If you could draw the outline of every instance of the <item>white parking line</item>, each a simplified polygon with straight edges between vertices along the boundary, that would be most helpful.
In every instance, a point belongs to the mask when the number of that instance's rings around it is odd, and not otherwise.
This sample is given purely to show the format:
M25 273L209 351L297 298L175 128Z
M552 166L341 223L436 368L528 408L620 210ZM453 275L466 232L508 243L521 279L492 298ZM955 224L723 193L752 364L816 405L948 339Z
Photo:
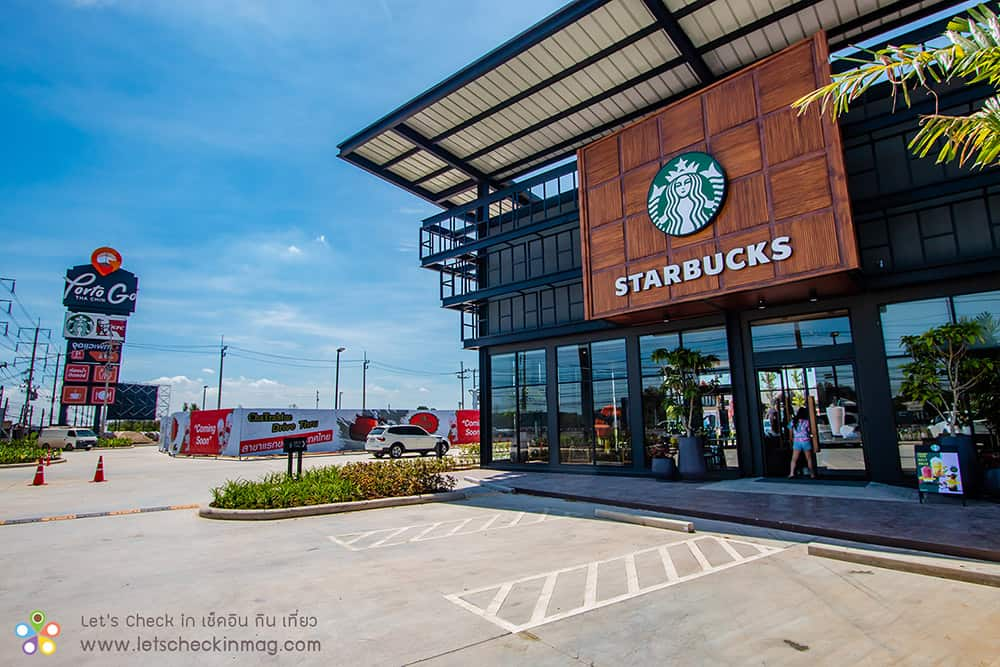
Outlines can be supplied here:
M574 566L445 596L451 602L511 632L515 633L630 599L778 553L782 549L751 542L727 540L713 536L701 536L696 538L641 550L609 559ZM582 605L554 613L547 614L562 574L586 571ZM537 581L544 579L529 621L518 623L503 617L503 604L512 593L525 592L537 587ZM625 591L602 599L598 598L598 566L621 563L625 573ZM663 571L644 571L643 581L655 582L640 588L636 557L650 553L656 553L663 566ZM485 608L469 602L467 598L495 590L496 594ZM703 549L710 549L731 559L716 565L711 564ZM751 555L742 555L733 545L742 545ZM692 570L689 574L679 575L682 569ZM613 581L609 588L612 593L616 592ZM581 599L575 592L570 598Z
M527 517L527 512L500 512L484 513L468 518L419 524L361 532L329 536L330 540L341 546L354 551L360 551L459 536L482 532L489 530L499 530L516 527L526 527L565 517L544 511Z

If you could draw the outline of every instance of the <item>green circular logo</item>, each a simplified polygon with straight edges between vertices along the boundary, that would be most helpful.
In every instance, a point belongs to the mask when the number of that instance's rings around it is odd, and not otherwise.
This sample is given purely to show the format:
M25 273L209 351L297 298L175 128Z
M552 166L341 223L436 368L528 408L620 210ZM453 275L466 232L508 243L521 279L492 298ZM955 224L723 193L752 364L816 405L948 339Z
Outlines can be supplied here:
M688 152L675 157L662 167L650 184L647 201L647 208L651 222L664 233L674 236L685 236L701 230L715 218L720 210L725 196L726 187L724 171L719 163L710 155L700 152Z

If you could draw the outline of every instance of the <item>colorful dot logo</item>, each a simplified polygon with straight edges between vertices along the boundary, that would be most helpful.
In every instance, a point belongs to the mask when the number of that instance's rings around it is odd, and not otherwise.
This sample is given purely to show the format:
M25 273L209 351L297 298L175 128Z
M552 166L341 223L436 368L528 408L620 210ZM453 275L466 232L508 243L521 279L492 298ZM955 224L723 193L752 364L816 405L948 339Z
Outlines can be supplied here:
M26 655L33 655L39 653L46 655L52 655L56 649L54 638L60 634L61 629L58 623L47 620L45 613L39 610L35 610L30 614L28 623L18 623L15 627L15 634L19 639L23 640L22 649Z

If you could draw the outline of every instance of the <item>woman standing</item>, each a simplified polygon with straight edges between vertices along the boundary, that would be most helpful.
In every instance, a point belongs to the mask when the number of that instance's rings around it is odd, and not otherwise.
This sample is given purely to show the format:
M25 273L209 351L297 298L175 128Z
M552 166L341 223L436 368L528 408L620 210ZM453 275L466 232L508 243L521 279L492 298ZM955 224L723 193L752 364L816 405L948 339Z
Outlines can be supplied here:
M800 407L789 426L792 433L793 442L791 463L788 478L794 478L797 463L800 453L804 453L810 473L811 478L815 480L816 476L813 459L811 427L808 412L805 407Z

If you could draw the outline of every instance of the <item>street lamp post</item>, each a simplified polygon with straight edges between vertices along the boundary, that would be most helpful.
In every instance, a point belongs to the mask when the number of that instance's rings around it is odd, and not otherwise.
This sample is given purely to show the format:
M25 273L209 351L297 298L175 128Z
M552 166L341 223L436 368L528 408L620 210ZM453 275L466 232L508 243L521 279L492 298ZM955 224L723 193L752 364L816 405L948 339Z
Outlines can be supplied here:
M347 348L343 347L338 347L336 351L336 362L335 385L335 390L334 394L335 402L335 409L340 409L339 376L340 354Z
M209 385L203 385L203 393L202 410L204 410L206 405L206 394L208 386Z

